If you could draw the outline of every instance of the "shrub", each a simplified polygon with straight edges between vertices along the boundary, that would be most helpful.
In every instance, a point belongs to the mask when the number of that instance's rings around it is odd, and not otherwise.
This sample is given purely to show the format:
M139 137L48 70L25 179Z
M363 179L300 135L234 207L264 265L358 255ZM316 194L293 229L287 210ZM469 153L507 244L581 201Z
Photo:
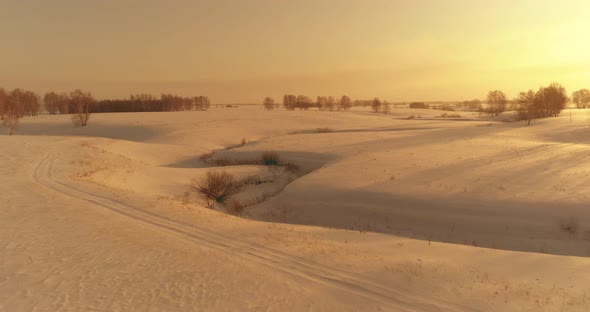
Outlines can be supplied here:
M279 155L277 152L271 151L267 151L269 152L264 152L261 157L262 159L262 163L267 166L274 166L279 165Z
M72 117L72 123L77 127L85 127L87 124L91 114L91 107L95 101L90 93L85 93L79 90L76 90L70 94L70 103L74 113Z
M374 98L371 102L371 107L375 113L379 112L381 108L382 104L381 102L378 98Z
M240 192L241 184L236 181L233 176L223 171L224 172L208 172L202 180L194 186L194 189L201 193L207 203L207 206L211 208L214 203L223 203Z
M274 107L275 106L274 99L270 98L271 97L266 97L263 101L263 107L267 110L272 110Z

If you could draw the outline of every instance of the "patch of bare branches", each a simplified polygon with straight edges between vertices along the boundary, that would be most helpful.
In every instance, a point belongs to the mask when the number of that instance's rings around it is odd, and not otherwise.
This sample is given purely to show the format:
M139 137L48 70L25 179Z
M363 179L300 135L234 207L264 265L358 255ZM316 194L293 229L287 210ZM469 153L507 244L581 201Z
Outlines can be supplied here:
M70 95L70 102L73 112L72 121L75 126L82 127L86 126L91 115L91 106L95 101L91 94L83 92L80 90L74 90Z
M205 200L208 207L211 209L216 202L222 204L237 194L238 194L242 186L242 183L236 180L233 175L231 175L224 171L214 171L206 173L206 176L192 187L201 194Z
M261 156L261 160L264 165L269 166L275 166L279 165L279 163L280 157L278 153L273 151L266 151L268 152L264 152Z

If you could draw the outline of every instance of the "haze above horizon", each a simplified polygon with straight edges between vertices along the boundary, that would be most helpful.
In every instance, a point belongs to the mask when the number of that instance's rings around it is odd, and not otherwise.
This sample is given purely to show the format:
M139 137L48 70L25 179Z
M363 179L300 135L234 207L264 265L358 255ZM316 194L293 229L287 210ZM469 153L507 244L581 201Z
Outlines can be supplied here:
M207 95L216 103L248 102L259 103L265 95L280 100L284 93L315 95L346 95L362 99L376 97L392 101L482 99L490 89L502 89L512 98L519 91L534 89L554 81L560 82L570 91L590 86L590 60L585 56L590 45L585 35L590 31L589 2L580 0L565 1L556 5L554 1L512 0L491 1L431 0L406 1L388 0L358 1L349 0L249 1L227 0L205 1L87 1L59 0L53 1L1 0L0 35L3 41L0 65L0 86L6 88L20 87L37 91L68 91L79 88L90 91L98 98L123 97L137 93L158 94L168 92L184 95Z

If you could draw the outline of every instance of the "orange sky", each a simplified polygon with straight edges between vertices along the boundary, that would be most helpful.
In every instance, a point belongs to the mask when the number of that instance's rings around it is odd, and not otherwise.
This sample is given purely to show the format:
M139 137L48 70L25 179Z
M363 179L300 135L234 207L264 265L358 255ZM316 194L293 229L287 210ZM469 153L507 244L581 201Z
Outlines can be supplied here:
M50 90L63 91L79 88L88 90L98 97L125 97L132 93L177 93L183 95L208 95L214 103L259 102L267 95L280 99L284 93L305 94L309 96L347 94L355 98L371 98L376 96L392 101L427 100L453 100L483 98L489 89L501 89L513 96L519 91L558 81L570 91L584 87L590 88L590 39L590 4L587 0L537 1L527 0L263 0L158 1L0 0L0 87L8 88L20 87L42 92Z

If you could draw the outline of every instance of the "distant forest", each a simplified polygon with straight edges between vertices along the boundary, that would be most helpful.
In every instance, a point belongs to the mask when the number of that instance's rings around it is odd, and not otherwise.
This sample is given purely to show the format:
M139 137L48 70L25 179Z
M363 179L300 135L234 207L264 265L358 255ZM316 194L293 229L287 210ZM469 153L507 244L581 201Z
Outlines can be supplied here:
M0 118L4 120L4 116L13 115L20 117L31 116L37 116L43 107L50 114L71 114L76 113L77 103L83 100L89 113L128 112L157 112L191 110L199 110L203 111L209 109L210 105L210 101L208 97L204 96L186 97L170 94L163 94L159 97L146 94L131 95L128 99L113 99L97 100L88 92L83 92L78 90L68 93L64 93L48 92L42 97L31 91L25 90L18 88L8 92L0 87Z
M43 109L50 114L76 114L80 116L80 125L85 125L90 114L95 113L124 112L156 112L179 111L204 111L209 109L211 104L210 99L205 96L184 97L171 94L163 94L159 97L147 94L132 95L125 99L114 99L96 100L90 93L78 90L68 93L48 92L42 97L31 91L18 88L8 92L0 87L0 119L4 120L4 124L16 124L18 118L38 115ZM516 111L519 120L529 120L539 118L556 117L566 106L568 102L574 103L577 108L585 108L590 107L590 92L587 88L573 92L570 99L564 87L557 83L553 83L545 87L541 87L536 91L530 90L519 93L514 99L509 99L504 92L497 90L490 91L484 101L474 100L438 105L430 107L446 110L460 109L475 110L495 116L507 110ZM390 113L390 103L375 98L371 100L353 100L348 96L335 97L329 96L319 96L314 100L308 96L302 95L284 94L281 105L287 110L308 110L313 107L323 111L348 110L354 106L370 106L374 112ZM271 110L280 106L271 97L265 97L262 104L265 109ZM413 102L407 105L411 108L430 108L429 104L422 102Z

